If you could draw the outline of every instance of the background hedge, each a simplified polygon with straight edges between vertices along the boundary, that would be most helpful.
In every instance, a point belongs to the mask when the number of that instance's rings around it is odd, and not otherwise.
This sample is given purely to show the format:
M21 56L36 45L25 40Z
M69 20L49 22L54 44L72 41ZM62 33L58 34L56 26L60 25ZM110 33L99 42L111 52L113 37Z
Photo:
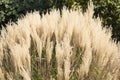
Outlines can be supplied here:
M40 12L40 14L47 12L45 11L49 11L53 8L60 9L60 10L65 6L70 9L71 8L75 8L79 7L82 8L83 13L84 12L86 11L89 0L0 0L0 28L2 25L6 26L4 25L10 21L14 21L14 22L20 17L23 15L24 15L28 12L30 12L36 10ZM99 16L102 20L103 26L109 26L107 27L111 26L113 29L113 33L112 38L118 40L116 41L120 41L120 0L93 0L93 4L95 5L94 12L95 10L94 15L94 17L98 17Z

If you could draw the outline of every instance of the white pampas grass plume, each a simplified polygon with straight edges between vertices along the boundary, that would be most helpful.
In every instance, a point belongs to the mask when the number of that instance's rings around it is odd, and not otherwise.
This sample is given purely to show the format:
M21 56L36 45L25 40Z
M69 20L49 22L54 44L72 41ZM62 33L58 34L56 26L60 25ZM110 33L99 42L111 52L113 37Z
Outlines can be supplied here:
M58 43L56 45L56 56L57 64L58 74L58 78L59 80L63 79L63 68L62 68L64 60L64 52L62 44Z
M52 57L53 49L53 42L50 41L50 39L47 39L46 48L46 54L49 65Z
M70 66L71 63L71 59L70 61L71 58L72 52L72 47L70 45L70 40L67 34L64 36L63 42L64 52L64 72L65 80L69 80L70 78L70 72L71 72L70 68L71 64Z

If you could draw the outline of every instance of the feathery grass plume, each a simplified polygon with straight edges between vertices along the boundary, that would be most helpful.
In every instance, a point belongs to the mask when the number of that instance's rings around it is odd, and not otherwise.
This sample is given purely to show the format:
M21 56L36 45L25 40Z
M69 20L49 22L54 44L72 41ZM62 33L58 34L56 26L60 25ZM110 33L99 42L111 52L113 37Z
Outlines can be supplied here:
M63 69L64 55L64 51L62 43L57 43L56 46L56 53L57 67L58 73L57 77L58 75L58 80L62 80L63 78Z
M23 77L23 80L31 80L29 73L30 72L23 67L20 68L20 73Z
M52 10L48 13L40 15L37 11L33 13L29 13L24 17L20 19L19 18L17 23L13 23L7 24L7 27L2 29L1 31L0 38L0 79L5 80L10 80L8 79L17 80L53 80L51 79L58 80L112 80L119 80L120 78L119 73L120 75L120 44L118 44L114 41L111 38L111 29L107 29L102 27L101 21L99 18L95 19L93 17L93 9L94 7L92 3L90 3L88 9L85 14L84 12L83 14L80 10L69 10L65 8L64 7L61 13L61 15L59 10Z
M30 34L34 42L37 47L37 51L40 59L41 59L42 49L42 42L37 32L37 28L42 26L41 25L40 21L41 23L40 18L41 18L38 12L34 12L33 14L27 14L29 15L25 18L27 18L26 22L28 19L29 24L30 22L29 26L30 30ZM34 22L33 23L33 21L34 21Z
M116 75L117 75L117 73L113 73L112 70L116 69L114 67L113 69L113 65L118 65L115 63L117 62L113 63L117 59L118 62L118 59L116 55L119 55L118 48L117 46L116 48L116 43L112 41L111 36L111 31L109 28L108 30L105 28L101 28L101 21L98 19L87 19L89 17L84 18L86 19L89 20L89 24L90 24L88 27L88 28L90 32L90 34L93 52L92 53L93 56L91 64L91 70L96 70L94 71L93 72L93 77L95 72L95 75L98 71L98 77L101 79L103 79L103 78L107 80L110 80L110 77L106 76L112 74L111 76L115 78L114 79L118 80L113 76ZM86 12L86 17L87 15L90 11L92 9L88 9L88 13L87 13ZM120 69L118 69L114 72L116 72ZM88 71L92 74L91 72L93 71ZM97 76L95 77L96 79L97 77ZM110 69L111 66L112 68ZM92 77L91 75L90 77ZM94 66L96 67L93 67Z
M64 55L63 53L64 57L64 76L65 78L63 79L68 80L70 79L70 71L71 73L70 69L71 64L70 66L71 63L71 60L70 60L72 53L72 47L70 45L70 40L67 34L66 33L63 40L63 44L62 42L64 49Z
M1 68L0 69L0 79L3 80L4 80L4 74Z
M2 67L3 57L4 53L3 55L3 49L2 45L4 44L2 44L3 42L0 38L0 79L3 80L4 80L4 75Z
M2 66L3 54L3 49L2 44L3 46L3 42L0 38L0 66Z
M53 49L53 42L50 41L50 39L47 39L46 48L46 54L48 63L49 65L52 57Z

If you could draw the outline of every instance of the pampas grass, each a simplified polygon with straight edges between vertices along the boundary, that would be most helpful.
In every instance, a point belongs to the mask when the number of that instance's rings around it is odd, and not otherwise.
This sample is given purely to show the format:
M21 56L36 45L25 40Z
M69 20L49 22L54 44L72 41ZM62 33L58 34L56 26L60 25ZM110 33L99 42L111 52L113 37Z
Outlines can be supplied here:
M29 13L21 19L20 20L19 18L17 23L13 23L7 24L7 29L3 28L1 31L0 40L0 80L119 80L120 78L119 74L120 72L120 55L120 45L111 39L111 29L109 29L103 28L100 20L98 17L97 19L93 18L93 7L92 3L88 6L88 10L84 13L83 13L79 10L69 10L65 8L63 8L61 15L59 10L54 10L54 9L48 13L44 14L41 17L38 12L30 13Z

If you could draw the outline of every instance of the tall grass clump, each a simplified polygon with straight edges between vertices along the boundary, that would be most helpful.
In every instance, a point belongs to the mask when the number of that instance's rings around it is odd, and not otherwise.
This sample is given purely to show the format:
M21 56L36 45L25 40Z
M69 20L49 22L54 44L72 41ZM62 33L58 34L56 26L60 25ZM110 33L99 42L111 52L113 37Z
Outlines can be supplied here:
M119 80L120 78L119 73L120 75L120 45L111 39L111 29L109 29L103 28L100 20L98 17L97 19L93 18L93 6L94 5L90 4L87 11L83 14L80 10L69 10L65 8L64 7L61 14L59 10L53 10L50 12L41 16L40 16L38 12L30 13L21 19L20 20L19 18L17 23L11 23L7 25L7 28L3 28L1 31L0 38L0 80Z

